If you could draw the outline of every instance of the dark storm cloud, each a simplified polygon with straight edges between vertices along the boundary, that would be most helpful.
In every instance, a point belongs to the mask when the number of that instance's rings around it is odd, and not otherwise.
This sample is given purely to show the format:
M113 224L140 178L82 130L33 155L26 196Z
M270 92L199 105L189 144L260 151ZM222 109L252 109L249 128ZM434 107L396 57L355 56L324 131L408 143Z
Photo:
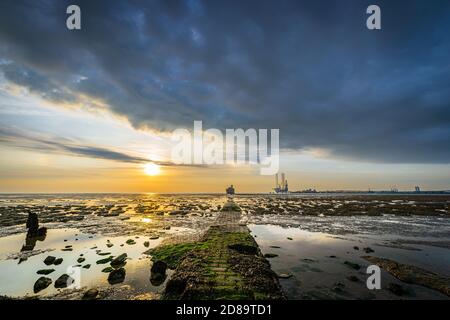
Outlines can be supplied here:
M135 127L151 127L166 130L181 126L191 127L194 120L203 120L205 127L232 128L281 128L281 145L287 149L326 148L334 157L384 162L450 163L450 38L448 32L450 25L450 3L446 1L375 1L382 9L382 31L368 31L365 26L365 8L374 1L192 1L1 1L0 13L0 66L6 79L55 101L73 102L80 93L104 100L114 112L126 116ZM65 27L65 7L78 2L82 11L82 31L68 31Z
M79 156L91 158L109 160L130 163L145 163L149 162L149 159L137 156L130 155L126 153L109 149L104 147L95 146L84 144L82 142L69 139L54 137L44 136L34 133L25 133L13 128L0 128L0 143L6 145L12 146L27 150L31 150L46 153L50 153L74 156ZM156 161L150 161L163 166L174 166L176 165L170 162Z

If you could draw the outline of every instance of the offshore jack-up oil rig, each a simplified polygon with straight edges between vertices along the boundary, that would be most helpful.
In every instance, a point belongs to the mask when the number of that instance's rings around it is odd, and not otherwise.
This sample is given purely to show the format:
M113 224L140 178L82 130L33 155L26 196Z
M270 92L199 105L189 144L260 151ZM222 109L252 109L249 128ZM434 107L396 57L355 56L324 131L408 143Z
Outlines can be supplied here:
M289 193L288 186L288 182L285 178L285 174L283 173L281 173L281 184L279 184L278 173L275 176L275 187L274 189L275 193Z

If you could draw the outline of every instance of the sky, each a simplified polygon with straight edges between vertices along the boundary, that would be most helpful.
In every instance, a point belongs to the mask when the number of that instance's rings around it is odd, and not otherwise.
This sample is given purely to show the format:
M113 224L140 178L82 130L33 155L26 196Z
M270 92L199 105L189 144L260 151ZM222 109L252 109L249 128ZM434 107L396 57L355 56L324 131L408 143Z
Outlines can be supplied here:
M274 177L260 175L259 165L179 165L171 160L171 132L178 128L192 129L194 120L202 120L204 128L280 129L280 172L286 172L291 191L312 188L323 190L383 190L390 189L413 190L417 184L424 190L450 189L450 3L446 1L368 1L360 0L338 1L221 1L217 0L157 1L45 1L3 0L0 4L0 192L223 192L227 185L234 184L238 192L269 192L274 186ZM382 30L368 30L366 9L371 3L381 7ZM76 3L81 9L81 30L67 30L66 7ZM145 175L144 166L149 162L158 164L162 172L154 176Z

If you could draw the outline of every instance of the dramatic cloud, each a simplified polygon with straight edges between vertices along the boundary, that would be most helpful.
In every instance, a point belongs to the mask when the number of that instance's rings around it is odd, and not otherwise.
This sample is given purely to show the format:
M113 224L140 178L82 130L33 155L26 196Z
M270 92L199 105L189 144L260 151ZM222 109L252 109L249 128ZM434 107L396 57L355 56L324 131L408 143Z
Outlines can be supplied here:
M125 162L138 163L148 162L150 160L140 157L132 156L125 153L115 151L105 148L94 146L83 145L76 141L54 137L43 137L33 133L33 135L19 132L18 130L1 128L0 131L0 142L25 149L34 150L41 152L47 152L70 155L80 156Z
M23 86L47 99L59 102L75 102L81 94L103 102L114 112L127 117L136 128L149 127L166 130L181 126L191 127L194 120L203 120L206 127L231 128L281 128L281 146L294 149L311 148L327 149L333 157L385 162L450 163L450 39L448 32L450 25L450 3L446 1L376 1L382 10L382 31L370 31L365 28L367 1L263 1L5 1L0 4L0 70L7 81ZM66 6L75 3L79 4L82 12L82 31L70 31L65 28Z

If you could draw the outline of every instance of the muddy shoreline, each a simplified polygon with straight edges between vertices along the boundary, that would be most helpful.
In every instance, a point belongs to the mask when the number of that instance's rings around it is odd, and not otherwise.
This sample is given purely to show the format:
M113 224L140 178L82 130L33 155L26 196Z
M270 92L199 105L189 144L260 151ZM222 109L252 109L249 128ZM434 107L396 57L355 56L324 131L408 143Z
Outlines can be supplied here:
M186 244L192 243L208 243L214 247L214 236L207 238L209 228L215 224L225 206L226 197L217 195L78 195L58 195L35 198L23 195L19 198L0 199L0 280L4 283L0 295L17 298L36 299L81 299L89 289L98 289L97 299L151 299L202 296L208 291L202 290L166 295L165 288L181 262L181 257L190 252L190 259L185 260L186 271L201 269L197 262L206 259L203 252ZM273 279L274 273L288 299L355 299L359 297L366 299L398 299L387 287L378 293L369 293L364 286L364 272L356 272L343 262L357 263L364 269L367 263L361 258L365 253L361 248L370 247L376 251L372 255L448 276L444 267L450 260L450 233L449 196L406 196L402 195L376 196L283 196L269 195L237 196L233 199L241 209L240 216L232 222L241 227L247 225L251 232L251 239L244 233L238 242L246 243L247 251L239 252L239 246L216 249L227 254L215 261L217 272L230 272L230 279L244 279L239 295L248 299L257 299L251 289L263 279ZM151 276L154 256L145 253L169 245L177 245L170 255L178 258L170 261L163 282ZM25 221L29 211L37 213L41 225L48 228L47 238L28 244L25 238ZM59 289L54 287L55 281L66 272L65 268L79 265L82 270L83 282L80 290ZM400 297L410 299L422 298L443 299L431 289L406 285L385 273L386 285L402 285L410 293ZM97 265L100 259L114 259L127 252L126 266L117 275L119 280L125 275L123 282L112 284L108 282L109 272L102 272L112 261ZM36 294L32 294L33 286L40 276L52 279L50 286ZM46 266L43 262L48 255L63 259L63 264ZM232 283L224 283L223 290L212 294L230 298ZM254 279L247 270L254 261L258 261ZM263 288L272 286L274 282L262 281L262 296L268 297ZM54 269L49 275L36 273ZM251 249L255 242L258 249L256 254ZM23 245L32 250L21 251ZM278 294L269 298L281 298ZM353 250L358 245L362 250Z

